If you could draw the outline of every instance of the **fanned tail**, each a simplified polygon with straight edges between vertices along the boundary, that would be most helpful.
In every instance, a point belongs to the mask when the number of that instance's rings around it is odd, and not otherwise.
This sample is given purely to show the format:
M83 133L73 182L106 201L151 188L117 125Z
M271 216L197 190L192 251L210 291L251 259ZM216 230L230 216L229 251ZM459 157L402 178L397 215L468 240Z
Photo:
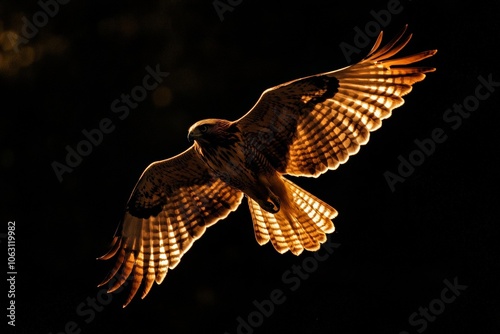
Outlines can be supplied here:
M283 201L280 211L275 214L270 213L262 209L257 202L247 196L254 227L255 235L258 243L263 246L270 240L275 249L281 254L289 250L294 254L298 255L302 253L304 249L311 251L315 251L319 249L321 244L326 241L326 234L334 232L335 228L332 219L336 217L338 213L334 208L296 185L287 179L282 177L290 199L290 203L286 204L287 201Z

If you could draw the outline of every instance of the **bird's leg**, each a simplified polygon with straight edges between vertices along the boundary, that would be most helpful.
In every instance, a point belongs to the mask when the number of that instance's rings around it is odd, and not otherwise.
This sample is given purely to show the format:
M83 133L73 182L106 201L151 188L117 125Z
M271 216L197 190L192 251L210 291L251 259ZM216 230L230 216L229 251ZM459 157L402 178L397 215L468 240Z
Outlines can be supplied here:
M264 209L269 212L274 214L275 213L279 212L280 208L280 201L279 197L278 197L272 193L270 193L269 196L269 198L265 201L262 203L264 204L263 209Z
M282 207L283 203L287 201L288 197L285 186L279 175L276 173L262 173L256 177L256 180L251 180L245 187L239 188L242 191L248 196L258 203L261 208L270 213L275 214L279 212Z

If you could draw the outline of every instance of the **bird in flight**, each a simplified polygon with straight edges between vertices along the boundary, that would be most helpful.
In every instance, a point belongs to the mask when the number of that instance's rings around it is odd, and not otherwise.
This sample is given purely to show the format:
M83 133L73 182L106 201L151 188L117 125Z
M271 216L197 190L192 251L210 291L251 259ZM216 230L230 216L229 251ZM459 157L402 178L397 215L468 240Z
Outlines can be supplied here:
M116 263L100 286L110 283L109 293L116 290L132 277L129 295L123 306L128 305L143 283L142 299L148 294L154 282L160 285L169 270L175 268L196 239L200 238L207 228L236 210L245 196L250 209L256 239L260 246L270 242L280 254L289 250L297 256L305 250L316 251L334 229L333 219L338 215L333 207L293 183L284 175L316 177L330 169L335 169L368 142L370 133L380 127L383 119L390 117L393 109L404 104L403 96L411 91L413 84L425 79L425 73L435 71L433 67L416 67L411 64L434 55L438 50L430 50L407 56L395 57L411 39L405 28L387 44L381 47L382 31L368 55L358 63L338 70L297 79L266 90L249 112L238 120L208 119L197 122L189 128L188 139L195 142L191 147L174 157L150 164L141 175L127 203L125 214L116 231L110 250L98 259L109 259L116 256Z

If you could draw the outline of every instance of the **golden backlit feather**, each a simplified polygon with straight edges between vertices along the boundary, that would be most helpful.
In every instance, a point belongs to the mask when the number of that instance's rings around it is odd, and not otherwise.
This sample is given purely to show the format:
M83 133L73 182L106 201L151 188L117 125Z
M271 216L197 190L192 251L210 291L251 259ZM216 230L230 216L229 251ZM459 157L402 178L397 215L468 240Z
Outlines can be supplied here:
M296 255L301 254L303 250L315 251L319 249L321 243L326 242L326 234L334 232L334 226L331 220L337 216L337 211L331 206L297 186L288 179L282 178L292 198L293 208L284 208L277 214L273 214L263 210L255 201L248 197L248 201L252 218L254 225L255 236L259 245L264 245L270 240L275 249L279 252L283 253L289 250ZM286 210L290 210L292 215L288 215Z
M438 50L431 50L408 56L391 59L411 40L411 35L404 36L406 28L385 46L379 49L382 38L382 32L368 56L356 64L337 70L295 80L266 90L252 110L238 121L247 133L255 134L266 130L266 135L257 136L252 139L254 145L269 151L269 157L278 171L284 174L316 177L330 169L335 169L359 151L360 146L368 143L370 132L379 129L383 120L391 116L392 110L402 105L404 101L402 97L410 92L413 84L424 79L426 73L434 71L433 67L392 67L412 64L434 55ZM335 85L336 91L329 95L327 91L328 85Z
M165 195L165 203L161 205L161 211L146 218L140 218L126 211L118 236L114 237L111 250L99 259L108 259L116 255L116 264L100 286L108 283L114 277L114 284L109 288L109 292L113 292L125 283L128 278L133 277L129 295L123 306L128 304L140 288L141 283L144 283L142 299L148 294L154 282L160 284L166 276L168 270L176 267L183 255L204 232L207 228L226 216L237 208L241 201L243 193L229 186L224 182L218 179L214 179L201 161L190 160L195 156L193 150L189 149L181 155L150 166L146 170L136 186L131 199L135 194L143 192L141 197L154 197L152 191L156 188L160 189ZM165 184L174 184L184 179L183 186L171 188L165 188Z
M270 242L280 254L289 250L298 256L304 250L315 251L326 241L326 234L334 232L333 218L338 214L334 208L291 182L284 175L316 177L330 169L335 169L367 143L371 132L379 128L383 120L391 116L392 110L404 104L403 96L410 92L413 84L425 79L425 73L432 72L435 68L407 66L436 54L436 49L394 59L410 40L412 35L405 35L406 28L382 48L382 32L367 56L358 63L336 71L328 72L291 81L266 90L252 109L237 121L210 119L198 122L189 129L189 137L196 142L191 148L172 158L151 164L143 173L129 199L125 215L118 228L110 249L101 259L116 257L116 264L101 285L111 283L110 292L115 291L131 277L130 291L124 306L128 304L143 284L142 299L148 294L154 282L162 283L169 269L175 268L185 253L207 228L236 209L245 193L247 197L257 242L261 245Z

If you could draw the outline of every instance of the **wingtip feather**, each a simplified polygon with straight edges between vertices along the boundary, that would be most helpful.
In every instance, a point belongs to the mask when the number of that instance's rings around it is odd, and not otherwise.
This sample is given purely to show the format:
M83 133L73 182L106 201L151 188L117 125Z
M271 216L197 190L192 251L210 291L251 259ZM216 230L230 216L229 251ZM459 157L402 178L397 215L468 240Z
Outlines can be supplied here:
M121 237L117 236L114 236L109 249L106 253L101 256L96 258L96 260L107 260L113 257L117 252L120 248L121 244Z

